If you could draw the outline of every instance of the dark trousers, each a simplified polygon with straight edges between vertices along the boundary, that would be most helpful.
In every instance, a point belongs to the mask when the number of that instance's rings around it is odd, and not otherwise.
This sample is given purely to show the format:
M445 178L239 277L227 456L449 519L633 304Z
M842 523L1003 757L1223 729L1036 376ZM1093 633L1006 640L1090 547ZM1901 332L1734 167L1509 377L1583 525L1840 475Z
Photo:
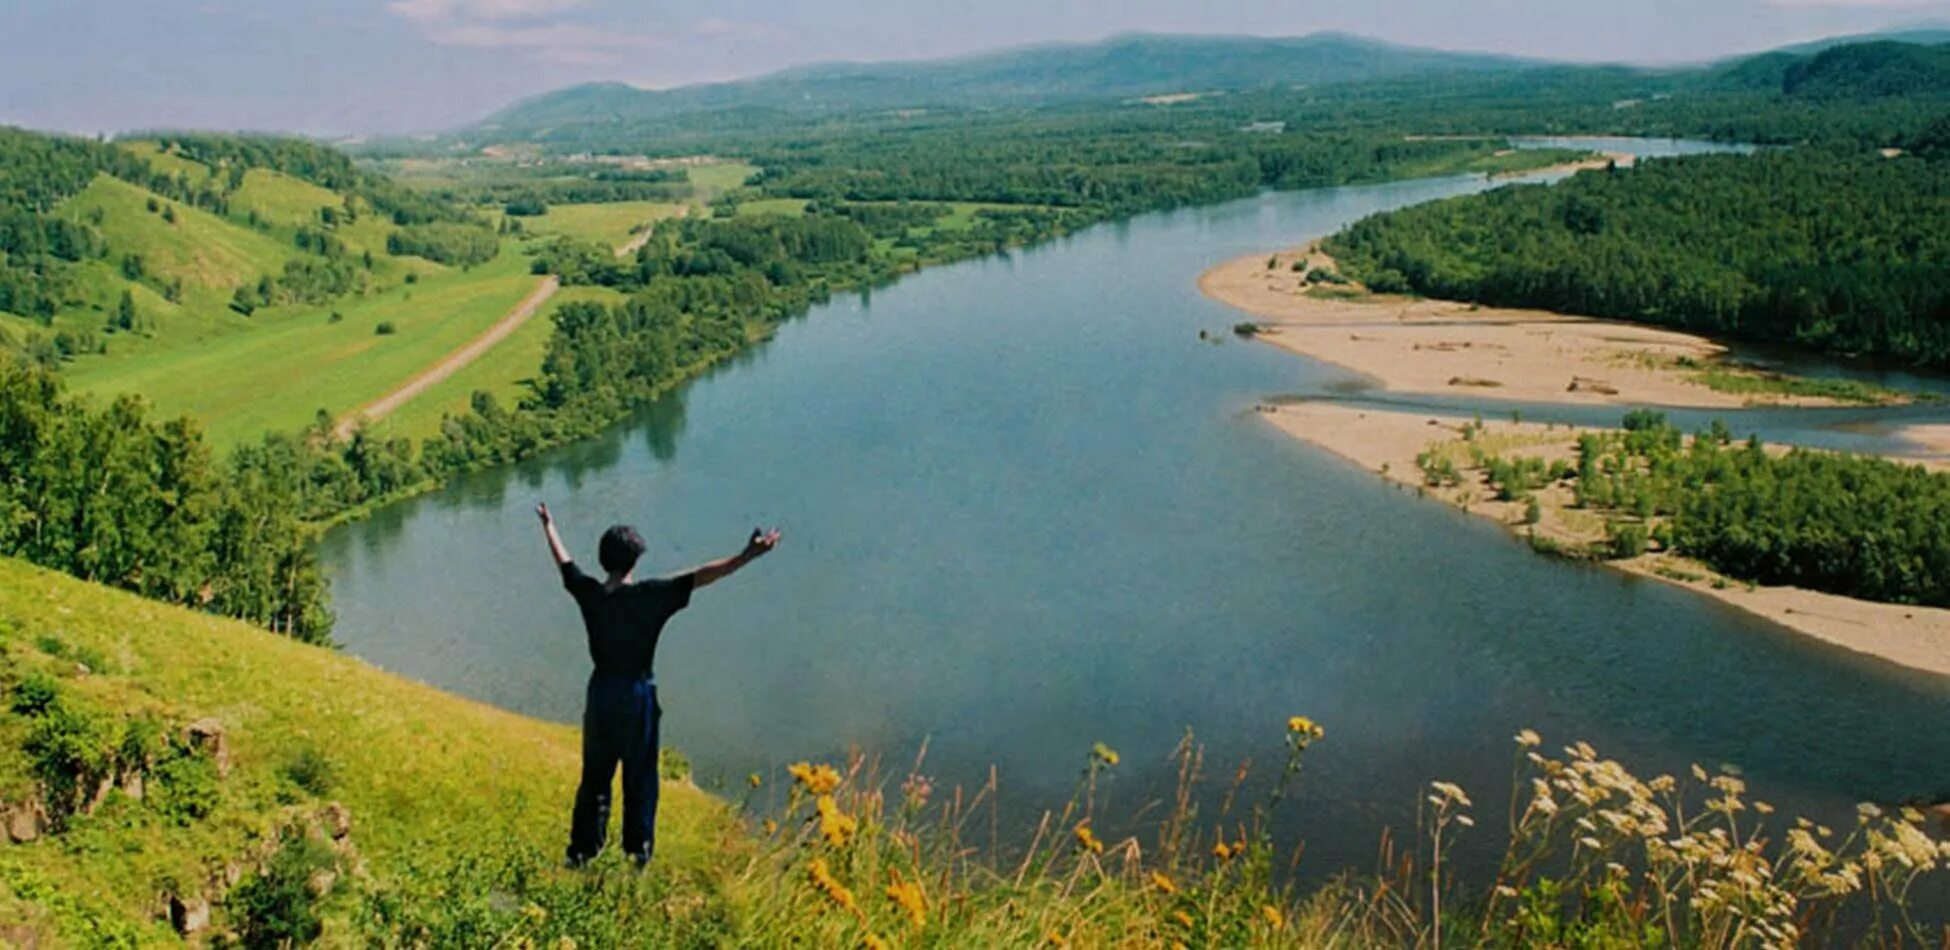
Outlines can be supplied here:
M603 847L610 809L612 779L620 762L622 770L623 806L622 838L623 850L640 864L647 864L654 850L654 824L659 795L658 736L660 712L652 679L597 673L589 679L583 725L582 772L575 800L567 861L578 865L595 857Z

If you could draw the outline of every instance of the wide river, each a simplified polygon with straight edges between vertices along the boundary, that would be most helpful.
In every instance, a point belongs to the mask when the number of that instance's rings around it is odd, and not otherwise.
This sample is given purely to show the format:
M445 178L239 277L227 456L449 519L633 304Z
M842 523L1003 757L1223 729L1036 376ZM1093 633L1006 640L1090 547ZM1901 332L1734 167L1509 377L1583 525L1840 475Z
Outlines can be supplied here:
M1041 247L926 271L866 296L842 296L601 438L380 511L324 539L345 648L387 669L527 714L575 722L588 666L577 615L553 572L531 508L549 500L578 556L593 563L595 536L610 522L635 522L649 539L648 570L672 570L738 549L752 524L780 524L786 536L776 555L705 593L669 626L657 663L667 741L691 755L704 783L859 748L885 755L896 779L923 741L936 782L979 785L993 764L1001 777L1004 835L1027 828L1036 809L1062 806L1094 741L1122 751L1110 805L1129 815L1170 784L1169 752L1189 727L1204 744L1215 785L1244 757L1275 766L1287 716L1307 713L1326 727L1281 830L1304 838L1312 871L1370 867L1382 827L1411 827L1423 782L1446 778L1470 789L1486 817L1502 813L1516 730L1537 728L1552 746L1582 738L1645 774L1732 763L1782 809L1840 818L1855 801L1950 795L1950 682L1801 638L1711 600L1663 584L1537 556L1498 527L1388 486L1378 477L1275 432L1251 408L1268 397L1360 393L1364 382L1337 368L1230 338L1238 314L1200 296L1194 281L1212 263L1317 237L1369 213L1488 187L1472 177L1281 193L1102 226ZM1844 447L1883 448L1891 416L1950 417L1930 410L1723 414L1738 428ZM1637 143L1636 151L1688 151L1686 144Z

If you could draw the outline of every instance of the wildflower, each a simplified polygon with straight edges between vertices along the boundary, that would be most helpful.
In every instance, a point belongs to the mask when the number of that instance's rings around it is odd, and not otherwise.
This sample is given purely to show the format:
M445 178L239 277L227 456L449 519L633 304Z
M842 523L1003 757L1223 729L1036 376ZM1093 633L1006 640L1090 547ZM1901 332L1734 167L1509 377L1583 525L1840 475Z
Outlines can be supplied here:
M890 950L890 945L885 941L876 935L869 933L864 937L862 945L863 950Z
M1093 745L1092 756L1094 760L1106 766L1115 766L1119 764L1120 757L1117 751L1102 742L1098 742Z
M1519 747L1532 748L1541 745L1541 736L1533 730L1525 728L1518 733L1514 738Z
M778 827L777 821L769 818L763 821L763 825L764 833L768 836L776 834Z
M1061 948L1069 946L1069 942L1059 931L1053 930L1048 933L1045 939L1047 945L1053 947Z
M1170 877L1159 871L1150 872L1150 881L1156 889L1167 895L1175 894L1177 889Z
M558 939L556 946L556 950L577 950L578 945L574 938L565 935Z
M762 784L762 778L758 772L751 772L748 776L747 782L749 787L755 789L759 788Z
M1507 885L1497 885L1494 889L1494 893L1499 897L1505 899L1515 899L1518 895L1518 891L1514 888Z
M851 891L832 875L826 861L821 857L812 861L808 869L809 880L814 888L825 895L843 909L856 915L860 914L855 898Z
M1225 861L1229 860L1234 856L1234 852L1231 847L1227 842L1220 840L1213 845L1212 854L1221 861Z
M917 929L924 927L926 923L926 907L924 894L918 881L910 882L904 880L897 869L890 869L892 883L885 889L886 896L906 913L913 927Z
M1324 736L1324 729L1308 717L1304 716L1294 716L1289 718L1287 725L1288 732L1297 736L1302 736L1311 739L1317 739Z
M1453 802L1463 807L1470 807L1472 804L1462 788L1454 783L1438 781L1430 784L1440 795L1440 798L1431 797L1432 804L1440 806Z
M816 765L801 761L788 767L788 773L810 793L814 795L827 795L836 789L842 779L839 774L833 767L823 764Z
M1173 919L1186 928L1190 929L1194 927L1194 922L1192 917L1184 910L1178 910L1173 913Z
M933 791L932 779L918 774L911 774L901 785L904 801L911 807L917 809L925 807Z
M1103 844L1090 828L1087 820L1078 825L1073 833L1079 848L1094 854L1103 852Z
M858 823L856 819L839 811L836 801L831 795L822 795L817 799L816 807L820 832L829 844L837 848L846 846L848 839L858 830Z
M1261 906L1261 915L1273 930L1283 929L1285 920L1282 911L1278 908L1270 904Z
M537 923L541 923L547 919L548 915L547 911L539 905L532 903L524 904L521 912L524 919Z

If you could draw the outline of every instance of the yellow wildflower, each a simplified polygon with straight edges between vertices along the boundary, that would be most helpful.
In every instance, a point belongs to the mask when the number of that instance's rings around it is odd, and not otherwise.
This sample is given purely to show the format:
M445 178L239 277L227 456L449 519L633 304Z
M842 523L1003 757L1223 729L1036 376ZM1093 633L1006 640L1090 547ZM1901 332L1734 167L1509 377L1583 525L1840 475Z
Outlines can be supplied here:
M1213 847L1212 852L1215 857L1222 861L1226 861L1230 859L1234 856L1234 852L1227 842L1220 840Z
M748 786L754 789L759 788L763 782L761 775L757 772L753 772L748 775Z
M775 834L778 830L778 824L776 820L767 818L763 822L764 833L768 836Z
M855 899L851 891L832 875L824 858L813 859L809 866L808 873L809 879L815 889L822 893L843 909L856 915L861 915Z
M532 902L524 905L521 911L523 917L531 921L538 923L546 920L548 916L547 910Z
M571 936L563 936L557 940L556 950L577 950L578 943Z
M1069 941L1058 931L1052 930L1046 937L1045 941L1049 946L1060 948L1069 946Z
M1101 853L1104 849L1103 844L1090 828L1087 820L1077 826L1074 833L1078 846L1082 849L1094 854Z
M1150 872L1150 880L1154 887L1163 893L1168 895L1176 893L1177 889L1170 877L1159 871Z
M886 889L886 896L906 913L913 927L920 928L926 926L926 907L925 896L918 881L910 882L904 880L897 869L890 869L892 882Z
M1184 910L1174 911L1173 918L1185 928L1190 929L1194 927L1194 922L1192 917Z
M799 762L788 767L788 773L813 795L828 795L840 785L841 777L835 769L828 765Z
M1261 909L1261 915L1273 930L1281 930L1284 925L1284 915L1280 909L1272 905L1263 905Z
M1308 717L1304 716L1294 716L1289 718L1287 725L1288 732L1297 735L1307 736L1311 738L1322 738L1325 730Z
M873 934L869 933L864 937L863 944L863 950L890 950L890 945L885 941Z
M827 842L836 848L845 846L852 835L857 832L858 824L856 819L839 811L836 801L831 795L822 795L817 799L816 807L820 832Z
M1112 748L1102 742L1097 742L1093 747L1092 754L1095 759L1107 766L1116 766L1120 760L1119 754Z

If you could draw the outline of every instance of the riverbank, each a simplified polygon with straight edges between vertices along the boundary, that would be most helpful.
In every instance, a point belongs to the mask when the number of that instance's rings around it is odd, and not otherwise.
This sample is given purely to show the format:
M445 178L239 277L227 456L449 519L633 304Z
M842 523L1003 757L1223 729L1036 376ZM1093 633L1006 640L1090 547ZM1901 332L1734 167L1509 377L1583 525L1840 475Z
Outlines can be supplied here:
M1322 448L1398 484L1503 525L1541 550L1581 551L1606 537L1603 517L1574 507L1570 489L1556 484L1534 493L1538 504L1536 523L1529 525L1525 503L1497 501L1483 470L1459 466L1460 484L1447 487L1426 486L1417 458L1424 453L1462 445L1462 429L1475 420L1465 416L1381 410L1310 401L1262 407L1265 418L1285 433ZM1905 666L1941 675L1950 675L1950 610L1871 602L1798 588L1753 586L1719 575L1703 564L1675 555L1657 552L1603 563L1627 572L1681 586L1771 621L1803 635ZM1475 443L1554 462L1576 459L1578 427L1485 420Z
M1338 273L1333 258L1312 244L1274 254L1241 257L1207 269L1197 283L1205 295L1256 317L1249 332L1277 346L1372 377L1383 390L1425 394L1459 394L1498 400L1713 409L1759 405L1815 407L1904 400L1900 393L1869 391L1851 400L1796 391L1795 382L1732 362L1726 346L1694 334L1616 321L1410 297L1370 294L1357 285L1308 279L1310 274Z
M1629 167L1635 164L1637 157L1625 151L1599 151L1590 157L1538 168L1492 173L1490 177L1496 180L1510 178L1575 173L1579 171L1605 169L1609 167Z

